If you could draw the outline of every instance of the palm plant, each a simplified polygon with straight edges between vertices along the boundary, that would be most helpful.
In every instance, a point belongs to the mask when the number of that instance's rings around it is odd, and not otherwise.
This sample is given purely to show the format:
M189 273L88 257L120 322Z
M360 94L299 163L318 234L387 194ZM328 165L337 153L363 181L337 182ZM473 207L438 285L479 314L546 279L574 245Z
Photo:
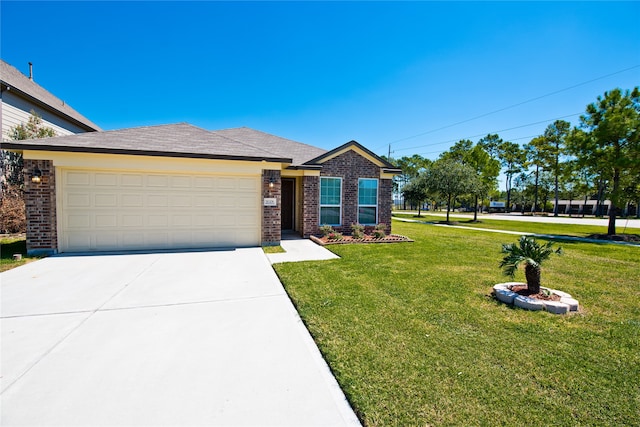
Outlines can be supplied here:
M521 236L518 243L502 244L502 253L506 254L500 263L500 266L503 270L504 274L513 278L520 265L524 265L528 291L532 294L540 293L541 264L548 259L554 253L562 255L562 248L558 247L555 251L552 247L553 243L540 244L534 238L526 236Z

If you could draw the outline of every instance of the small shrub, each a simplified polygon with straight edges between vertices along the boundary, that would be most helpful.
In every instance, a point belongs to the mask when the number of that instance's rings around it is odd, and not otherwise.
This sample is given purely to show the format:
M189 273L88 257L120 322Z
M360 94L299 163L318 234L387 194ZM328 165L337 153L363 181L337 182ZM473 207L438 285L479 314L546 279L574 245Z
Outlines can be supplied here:
M332 226L328 225L322 225L320 228L321 233L322 231L323 236L327 237L329 234L334 233L334 230Z
M356 223L351 225L352 231L352 235L354 239L362 239L364 236L364 226L360 224Z
M330 240L342 240L343 238L343 237L342 233L334 231L333 231L325 236Z
M26 218L24 198L23 197L22 192L17 186L10 186L2 191L0 202L0 232L12 234L17 233L22 233L26 232Z
M376 225L373 231L373 236L376 238L384 238L386 235L385 228L386 230L386 224L381 223Z

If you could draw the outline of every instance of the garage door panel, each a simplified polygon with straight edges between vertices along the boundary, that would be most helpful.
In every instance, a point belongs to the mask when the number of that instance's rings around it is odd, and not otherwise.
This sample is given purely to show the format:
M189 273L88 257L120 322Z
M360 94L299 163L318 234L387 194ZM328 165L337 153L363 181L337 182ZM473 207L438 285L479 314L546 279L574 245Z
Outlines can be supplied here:
M124 208L132 208L130 207L136 208L144 206L144 193L139 193L137 194L121 194L120 206Z
M172 176L170 181L171 183L171 187L174 188L190 188L191 186L191 179L190 177L182 176Z
M195 188L204 189L211 189L215 188L215 179L212 177L195 177L194 182L194 186Z
M118 205L117 194L113 193L96 193L94 196L94 207L107 207L116 208Z
M141 214L124 214L126 215L122 215L121 225L124 227L130 227L141 228L144 224L143 215Z
M239 176L193 175L162 173L135 173L123 171L87 171L62 168L62 195L60 251L82 251L105 250L254 246L260 244L260 176Z
M88 193L69 193L67 199L68 206L73 207L91 207L91 195Z
M91 221L91 215L79 213L79 214L68 215L66 223L68 228L73 229L88 229L92 226Z
M167 207L168 205L168 196L163 194L151 194L147 196L147 205L150 207Z
M86 186L90 185L91 177L90 173L86 172L69 172L66 177L67 185L72 186Z
M95 239L95 243L96 249L101 250L108 250L111 248L118 246L118 240L119 234L110 234L112 233L107 234L101 233L103 234L96 234Z
M167 227L169 223L169 219L167 214L163 215L157 214L153 214L155 215L148 215L147 218L147 225L150 227Z
M168 176L164 175L148 175L147 178L147 187L163 188L167 188L168 186Z
M143 187L143 184L144 180L142 175L140 174L123 174L122 173L120 183L121 181L121 186L126 187Z
M113 173L95 173L95 185L101 187L116 187L118 184L118 176Z
M241 178L239 179L238 180L238 189L242 190L246 190L257 191L258 189L258 182L254 180Z
M171 195L173 196L169 196L169 206L172 207L190 207L191 205L191 198L190 196L180 195Z
M100 214L95 216L95 226L98 228L114 228L118 226L118 219L116 214Z

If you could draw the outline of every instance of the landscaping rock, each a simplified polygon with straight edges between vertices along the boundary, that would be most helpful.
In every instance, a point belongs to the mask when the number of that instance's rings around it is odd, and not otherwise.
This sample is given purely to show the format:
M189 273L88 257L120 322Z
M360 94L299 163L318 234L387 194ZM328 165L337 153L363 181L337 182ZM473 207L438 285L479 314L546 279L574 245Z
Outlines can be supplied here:
M518 294L507 289L495 289L495 286L494 288L495 298L502 302L509 304L513 304L514 300L518 295Z
M560 302L568 305L571 312L572 311L578 311L579 305L578 301L576 299L564 297L565 298L561 298Z
M544 309L544 303L540 300L535 299L526 297L521 295L514 298L514 304L515 306L529 310L535 311Z
M543 302L545 310L551 313L556 314L565 314L569 311L570 307L569 305L561 302L553 301L545 301Z
M501 283L493 286L493 290L495 291L500 290L509 290L506 283Z

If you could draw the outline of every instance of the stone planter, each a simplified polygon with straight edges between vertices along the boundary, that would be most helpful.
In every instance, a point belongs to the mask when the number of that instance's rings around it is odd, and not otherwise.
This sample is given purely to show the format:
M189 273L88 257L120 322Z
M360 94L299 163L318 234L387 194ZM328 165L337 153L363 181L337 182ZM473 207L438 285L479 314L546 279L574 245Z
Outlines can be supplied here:
M568 293L544 287L540 289L548 292L561 298L559 301L550 301L520 295L512 291L513 286L526 286L526 283L518 282L505 282L493 286L493 293L496 299L504 303L512 305L521 308L534 311L544 310L554 314L566 314L570 312L577 312L579 308L579 302Z

